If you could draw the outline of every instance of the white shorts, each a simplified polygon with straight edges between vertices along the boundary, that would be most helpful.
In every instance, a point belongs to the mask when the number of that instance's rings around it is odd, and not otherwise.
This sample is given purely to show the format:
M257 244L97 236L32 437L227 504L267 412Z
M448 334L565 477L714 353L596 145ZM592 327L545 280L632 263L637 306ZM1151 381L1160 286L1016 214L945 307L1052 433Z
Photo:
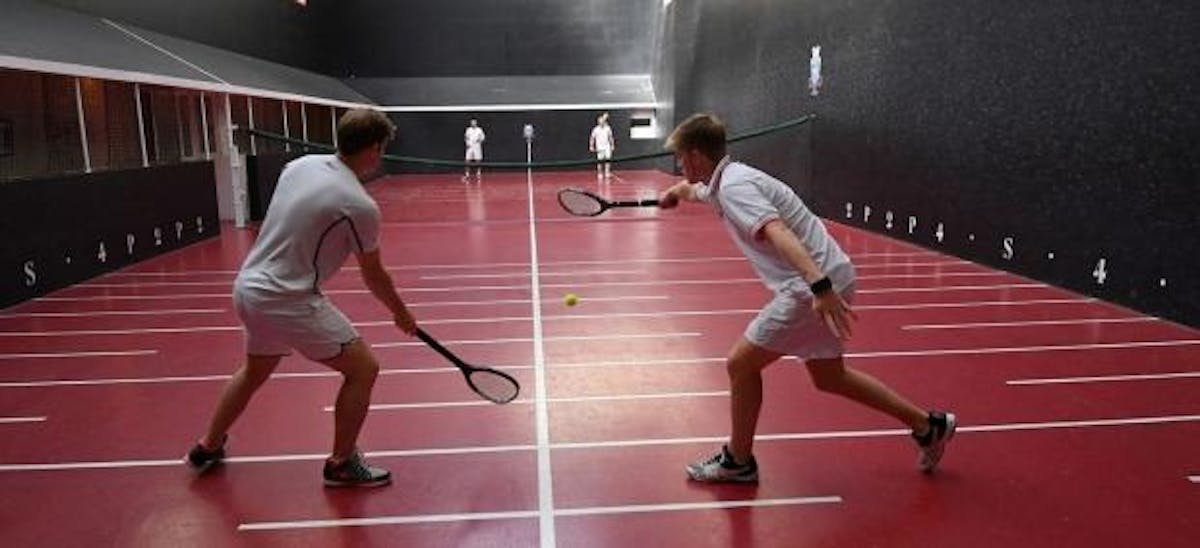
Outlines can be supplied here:
M747 340L755 345L803 360L836 358L844 355L844 344L812 309L812 296L806 292L799 292L785 287L777 291L775 296L746 328L744 335ZM853 302L856 287L852 284L839 293L848 304Z
M465 156L465 161L482 161L482 147L477 145L475 146L467 146Z
M597 160L608 160L612 158L612 149L596 149Z
M278 356L290 354L293 348L309 359L316 361L328 360L341 354L343 346L361 338L347 318L323 295L281 297L265 292L247 288L235 287L234 296L235 309L244 326L246 354L258 356Z

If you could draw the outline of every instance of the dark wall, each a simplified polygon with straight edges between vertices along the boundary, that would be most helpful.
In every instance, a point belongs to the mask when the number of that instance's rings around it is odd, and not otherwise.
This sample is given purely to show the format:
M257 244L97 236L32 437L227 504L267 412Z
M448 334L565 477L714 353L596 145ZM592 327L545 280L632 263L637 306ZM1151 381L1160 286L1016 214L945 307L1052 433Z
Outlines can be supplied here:
M347 75L345 44L348 36L340 31L340 2L310 1L308 7L301 7L291 0L216 0L185 2L173 1L114 0L43 0L47 3L129 24L161 33L202 43L266 60L335 76Z
M474 114L454 113L399 113L390 115L398 127L397 138L389 150L391 154L460 161L464 158L463 135L471 117L476 118L485 131L484 161L524 162L526 158L526 144L521 132L525 124L533 124L536 132L533 148L533 161L583 160L595 157L588 149L589 137L600 111L573 111L483 112ZM661 143L657 140L633 140L629 139L631 111L609 111L617 147L614 157L661 151ZM445 171L421 165L388 166L392 171ZM616 164L613 169L653 167L651 162L636 162L631 164ZM571 169L593 169L590 165Z
M220 226L218 219L213 165L209 161L150 168L0 183L0 238L5 242L0 258L0 307L8 306L219 234Z
M662 0L408 0L360 0L343 3L346 36L354 36L347 52L352 74L359 77L537 75L563 75L649 73L652 63L652 39Z
M801 195L826 216L1195 325L1200 325L1200 285L1190 279L1200 239L1195 213L1200 209L1200 149L1195 144L1200 136L1200 51L1194 39L1194 21L1200 20L1200 4L1177 0L1153 3L1029 2L848 0L834 3L805 0L755 1L753 10L732 2L673 2L665 28L674 52L655 71L656 81L671 80L677 119L696 110L713 110L724 116L735 131L809 112L819 114L806 146L801 133L791 147L751 143L736 152L796 184ZM807 86L810 46L822 45L824 87L819 97L809 97ZM811 185L802 184L806 169L811 170Z

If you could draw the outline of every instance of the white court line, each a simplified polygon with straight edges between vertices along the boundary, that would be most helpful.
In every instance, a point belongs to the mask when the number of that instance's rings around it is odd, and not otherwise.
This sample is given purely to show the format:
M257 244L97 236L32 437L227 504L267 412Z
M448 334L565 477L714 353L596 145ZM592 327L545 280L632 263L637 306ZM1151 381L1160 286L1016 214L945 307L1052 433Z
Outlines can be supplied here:
M541 288L565 288L569 289L607 287L652 286L751 284L760 284L761 280L756 277L750 278L651 280L572 283L540 284ZM75 302L129 300L161 300L199 298L215 298L230 299L230 295L225 293L213 294L197 294L181 293L168 295L129 295L107 296L53 297L38 297L34 301L53 302ZM1044 284L996 284L992 285L909 287L893 288L863 289L856 290L860 294L872 294L949 291L954 290L978 290L1034 288L1050 288ZM527 290L527 285L490 285L486 286L405 287L401 293L426 293L519 290ZM367 289L342 289L323 291L326 295L369 294Z
M1200 422L1200 415L1170 415L1142 417L992 424L988 425L958 426L957 433L976 432L980 433L1148 425ZM171 459L0 464L0 472L53 471L88 469L122 469L169 466L185 466L179 457ZM727 434L716 436L588 441L584 442L550 443L549 448L553 450L571 450L618 447L663 446L712 443L727 440ZM367 458L406 457L520 452L535 451L536 445L506 445L502 446L468 446L464 447L364 452ZM762 434L755 438L759 441L826 440L902 436L908 436L911 432L906 429L880 429L872 430L807 432ZM286 454L228 458L225 462L258 464L299 461L319 461L328 457L327 453L314 454Z
M57 318L103 316L130 316L153 315L215 314L227 312L226 309L205 308L207 309L170 309L148 310L108 310L77 312L40 312L20 313L0 314L0 319L19 318Z
M48 418L44 416L32 416L28 417L0 417L0 424L15 424L22 423L43 422Z
M1191 476L1188 476L1188 479L1190 482L1200 484L1200 475L1195 475Z
M746 261L745 256L715 256L709 257L659 258L641 258L594 260L556 261L540 262L539 266L564 266L626 264L691 263ZM479 269L513 267L529 267L529 262L499 262L487 263L478 263L399 265L387 265L386 270L458 269ZM114 277L214 275L236 275L238 270L191 270L184 272L116 272L105 275L101 278ZM943 256L934 253L926 252L914 252L910 253L880 253L850 254L852 260L868 257L927 257L934 258ZM951 261L936 263L915 263L911 265L900 263L886 263L892 266L927 266L931 264L974 264L967 261L946 257ZM342 270L358 270L359 267L347 266Z
M568 336L541 337L542 341L583 341L625 339L650 339L684 337L698 337L702 334L695 332L666 332L664 333L610 334L606 335ZM534 338L524 337L526 338L509 338L441 341L446 345L499 344L521 342L534 342ZM416 341L407 341L405 342L379 343L371 344L372 348L385 348L415 346L424 346L424 342Z
M1183 423L1200 421L1200 415L1173 415L1169 416L1137 417L1113 419L1078 420L992 424L988 425L960 426L955 430L959 433L1010 432L1019 431L1087 428ZM554 445L555 450L586 449L715 443L727 440L727 436L706 436L700 437L645 439L560 443ZM809 432L795 433L760 434L755 437L756 441L782 441L848 439L897 436L910 436L912 431L906 429L882 429L874 430Z
M113 283L93 282L76 284L71 287L90 288L139 288L162 287L203 287L207 286L232 287L232 280L218 280L216 281L165 281ZM503 272L484 274L444 274L422 275L417 278L422 280L467 279L507 278L520 279L527 278L529 273L521 272ZM645 274L645 270L599 270L597 271L584 271L541 273L541 277L566 277L596 275L622 275Z
M919 287L886 288L874 289L858 289L855 293L862 294L895 293L922 292L963 291L1002 289L1046 288L1051 287L1045 284L1035 283L1023 283L1017 284L974 285L968 286L941 286Z
M156 350L131 350L127 351L89 351L69 352L47 353L30 353L0 354L0 360L9 359L41 359L64 358L108 357L121 356L132 356L153 355L159 352Z
M80 462L0 464L0 472L47 471L148 468L174 466L185 466L182 456L177 458L107 461L86 461ZM536 448L531 445L503 445L499 446L474 446L404 450L372 451L364 452L364 456L371 458L403 458L450 455L479 454L489 454L532 451ZM259 464L306 461L322 461L329 457L329 453L312 453L310 454L285 454L233 457L226 458L225 463L246 464Z
M489 520L528 519L539 517L540 513L533 511L507 511L503 512L483 512L378 517L243 523L238 526L238 531L269 531L320 528L357 527ZM687 503L674 503L566 508L560 508L553 511L556 516L569 517L622 514L689 511L760 507L786 506L842 503L843 499L839 496L820 496L765 499L733 500Z
M0 382L0 388L30 388L76 386L97 386L135 384L167 384L171 383L227 381L233 376L229 374L212 375L112 378L48 380L44 381L22 381ZM391 369L381 369L379 375L437 374L460 373L457 368L445 366L443 367ZM341 376L341 373L333 371L273 373L270 378L279 379L332 378ZM511 371L533 369L532 365L492 365L493 368L504 371Z
M848 358L872 358L918 356L955 355L1019 353L1062 351L1103 349L1143 348L1148 347L1188 346L1200 344L1200 339L1186 339L1182 340L1150 341L1123 342L1119 343L1098 343L1067 345L1051 345L1016 347L1001 347L927 350L848 353L844 355Z
M1019 379L1006 381L1006 384L1017 386L1084 383L1105 382L1139 381L1144 380L1159 380L1183 378L1200 378L1200 371L1151 374L1138 374L1094 376Z
M523 278L529 276L527 273L496 273L494 274L451 274L425 275L419 276L419 279L428 280L455 279L511 278ZM593 275L615 275L646 274L645 270L600 270L596 271L559 272L547 273L539 273L539 277L563 277Z
M1001 271L989 272L983 272L973 271L971 272L945 272L922 274L887 274L856 276L856 280L908 279L937 278L948 277L992 277L1013 276L1013 274Z
M673 399L715 397L724 397L730 395L729 391L710 391L708 392L683 392L595 396L555 397L545 399L549 403L579 403L609 401L639 401L659 399ZM398 410L415 409L495 406L495 404L484 400L465 400L461 401L416 403L402 404L373 404L368 407L372 410ZM508 403L526 405L535 402L530 399L518 399ZM334 406L325 406L324 411L329 412L334 410Z
M964 302L932 303L896 304L876 305L853 305L855 311L868 310L902 310L936 308L973 308L985 306L1020 306L1035 305L1039 306L1051 304L1090 304L1098 301L1093 298L1076 298L1072 299L1033 299L1009 301L986 301Z
M1123 343L1107 343L1072 345L1028 347L1006 347L975 349L955 349L854 353L848 353L846 357L859 358L881 358L905 356L1004 353L1011 353L1154 347L1185 346L1200 344L1200 340L1176 340ZM227 380L230 375L210 375L206 376L185 376L130 378L0 382L0 388L19 388L65 386L85 386L115 384L147 384L181 382L193 382ZM555 363L549 367L555 368L619 367L663 365L711 365L724 363L725 357L697 357L693 358L659 359L616 361ZM448 367L415 369L383 369L379 374L458 373L457 369ZM275 373L271 378L289 378L332 377L340 374L333 372ZM526 365L502 365L493 367L503 370L518 370L533 368ZM783 360L795 360L786 356Z
M341 527L357 527L389 525L418 524L494 520L529 519L541 517L541 511L483 512L467 513L377 517L371 518L349 518L325 520L312 520L281 522L259 522L243 523L238 526L238 531L261 531Z
M1132 317L1130 318L1091 318L1048 320L1001 322L983 322L948 324L914 324L901 326L903 330L937 330L1012 327L1045 326L1056 325L1078 325L1120 323L1138 323L1160 321L1154 317Z
M556 532L554 517L553 481L547 397L548 393L544 347L544 340L540 301L540 290L541 284L532 168L527 170L527 192L529 223L530 267L530 283L533 301L532 311L533 343L535 383L535 425L537 452L538 495L540 546L544 548L554 548L556 544Z

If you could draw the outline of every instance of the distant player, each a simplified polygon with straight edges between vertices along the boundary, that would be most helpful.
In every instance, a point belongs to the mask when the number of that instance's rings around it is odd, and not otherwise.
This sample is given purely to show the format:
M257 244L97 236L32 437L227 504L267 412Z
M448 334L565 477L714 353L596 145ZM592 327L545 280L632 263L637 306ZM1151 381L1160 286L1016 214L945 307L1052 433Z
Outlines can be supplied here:
M475 176L476 180L480 180L481 176L481 168L477 163L482 162L483 156L482 145L486 138L485 132L478 124L477 119L471 119L469 125L464 134L464 140L466 148L465 155L465 161L466 165L463 181L469 183L471 176L471 162L476 163L475 170Z
M597 155L597 179L609 179L611 175L611 160L615 145L613 132L608 123L608 113L604 113L597 118L597 124L592 130L589 141L589 150Z

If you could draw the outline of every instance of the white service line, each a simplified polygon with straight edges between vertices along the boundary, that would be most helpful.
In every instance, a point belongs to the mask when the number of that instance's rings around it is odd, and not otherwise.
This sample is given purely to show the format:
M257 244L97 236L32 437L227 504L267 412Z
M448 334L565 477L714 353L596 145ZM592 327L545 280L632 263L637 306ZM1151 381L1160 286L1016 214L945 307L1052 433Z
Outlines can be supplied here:
M16 424L23 423L44 422L47 417L43 416L32 416L28 417L0 417L0 424Z
M569 289L611 287L755 284L761 284L761 280L755 276L745 278L727 278L621 281L540 284L541 288L565 288ZM37 297L34 301L53 302L75 302L133 300L162 300L204 298L215 298L230 299L229 294L223 293L195 294L184 293L167 295L127 295L105 296L53 297ZM1002 289L1049 288L1046 284L996 284L991 285L910 287L866 289L856 290L860 294L871 294L981 290ZM436 293L453 292L527 290L528 285L487 285L481 286L408 287L400 291L406 294L417 293ZM336 289L323 292L328 295L369 294L367 289Z
M768 499L731 500L689 503L675 503L574 508L560 509L556 512L560 516L581 516L615 514L657 512L703 510L756 507L780 506L842 503L843 499L839 496L820 496L818 497L803 497Z
M1200 415L1170 415L1141 417L991 424L985 425L962 425L956 430L960 433L979 433L1153 425L1200 422ZM69 462L61 463L18 463L0 464L0 472L51 471L90 469L121 469L170 466L184 466L182 458L171 459ZM605 440L548 444L550 450L572 450L619 447L663 446L712 443L727 440L727 435L675 438ZM363 454L369 458L380 458L524 452L537 450L535 445L505 445L501 446L475 446L405 450L370 451ZM825 440L904 436L912 434L908 429L879 429L872 430L808 432L764 434L755 437L760 441ZM253 463L257 464L302 461L319 461L328 457L326 453L231 457L225 460L229 463Z
M857 311L866 310L899 310L945 308L975 308L985 306L1022 306L1035 305L1039 306L1051 304L1091 304L1098 300L1093 298L1073 298L1071 299L1032 299L1008 301L983 301L963 302L929 303L890 304L880 305L856 305L852 308Z
M1137 417L1113 419L1079 420L1014 423L966 426L961 424L957 429L957 433L998 432L1106 427L1200 422L1200 415L1173 415L1169 416ZM553 444L555 450L655 446L716 443L727 440L727 436L704 436L699 437L619 440L561 443ZM754 438L758 441L783 441L848 439L899 436L910 436L912 431L906 429L881 429L871 430L760 434Z
M1200 344L1200 340L1176 340L1172 341L1159 341L1025 347L1001 347L977 349L943 349L907 351L891 351L860 353L848 353L846 357L863 358L881 358L906 356L1037 352L1149 347L1187 346ZM177 376L159 377L0 382L0 388L20 388L66 386L86 386L116 384L147 384L181 382L223 381L229 379L230 375L209 375L205 376ZM663 365L688 365L707 366L724 364L726 357L697 357L691 358L657 359L614 361L554 363L548 367L556 368L625 367ZM380 375L431 373L458 373L457 369L449 367L427 368L382 369ZM275 373L272 378L292 378L333 377L340 374L334 372L298 372L294 373ZM530 365L502 365L493 367L503 370L532 369ZM1037 379L1026 381L1009 381L1010 384L1039 384ZM1190 377L1193 373L1179 373L1162 375ZM784 360L795 360L785 356ZM157 351L145 351L153 354Z
M1100 343L1065 345L1050 345L1015 347L1001 347L899 351L889 351L850 353L844 355L848 358L876 358L914 356L960 355L1018 353L1087 350L1181 346L1200 345L1200 339L1186 339L1182 340L1150 341L1142 341L1115 343Z
M127 351L89 351L69 352L47 353L30 353L0 354L0 360L11 359L44 359L67 358L111 357L153 355L159 352L156 350L131 350Z
M615 395L564 397L552 397L545 399L549 403L578 403L608 401L639 401L661 399L673 399L715 397L727 397L730 393L726 391L711 391L707 392L685 392ZM491 406L496 405L486 400L466 400L462 401L415 403L401 404L373 404L368 407L372 410L395 410ZM523 405L534 403L533 399L518 399L508 403ZM330 412L334 410L334 406L325 406L323 410Z
M227 312L227 309L213 308L206 308L202 309L169 309L147 310L102 310L86 312L38 312L20 313L0 314L0 319L21 318L59 318L105 316L127 316L205 314L217 314Z
M1124 323L1139 323L1161 321L1156 317L1130 317L1128 318L1091 318L1048 320L1014 321L1006 322L981 322L946 324L914 324L901 326L903 330L939 330L985 328L1046 326L1057 325L1078 325Z
M341 519L243 523L238 526L238 531L265 531L322 528L417 524L495 520L527 519L540 518L540 511L508 511L506 512L486 512L375 517L371 518L345 518Z
M1151 374L1134 374L1099 376L1063 377L1055 378L1039 378L1008 380L1005 384L1017 386L1088 383L1157 380L1184 378L1200 378L1200 371Z
M524 278L529 276L529 273L500 273L496 274L454 274L422 275L418 279L429 280L456 279L512 278ZM646 270L599 270L597 271L555 272L539 272L539 277L563 277L593 275L618 275L645 274Z
M650 339L684 337L698 337L702 334L695 332L669 332L665 333L608 334L603 335L567 336L541 337L540 341L585 341L623 339ZM532 338L526 337L486 339L472 340L458 340L442 341L446 345L497 344L523 342L533 342L537 337ZM415 346L425 346L421 341L408 341L404 342L378 343L370 344L374 348L385 348Z
M1004 289L1046 288L1051 287L1045 284L1035 283L1022 283L1017 284L974 285L968 286L941 286L919 287L886 288L872 289L858 289L855 293L862 294L896 293L919 292L967 291L983 290Z
M171 466L185 466L183 457L165 459L128 460L112 461L92 461L57 463L34 463L0 464L0 472L45 471L58 471L100 469L122 469ZM536 448L531 445L500 445L498 446L475 446L403 450L370 451L362 453L369 458L403 458L450 455L479 454L488 454L531 451ZM328 453L312 453L310 454L285 454L232 457L226 458L224 462L242 464L258 464L305 461L322 461L329 457Z
M1190 482L1200 484L1200 475L1191 475L1193 476L1188 476L1188 479Z
M658 258L634 258L595 260L553 261L539 263L544 267L557 266L605 265L679 263L738 262L746 261L745 256L713 256L708 257ZM529 262L485 262L480 263L397 265L389 265L384 268L388 270L460 269L478 269L520 267L529 267ZM116 272L103 275L99 278L122 277L186 276L201 275L226 275L233 276L238 274L238 270L190 270L185 272L165 271L150 271ZM933 266L957 264L979 266L967 261L947 257L944 261L919 263L892 263L864 264L856 263L856 267L890 267ZM940 255L924 252L911 253L876 253L850 254L853 260L869 257L919 257L940 258ZM357 266L346 266L343 270L359 270Z
M354 518L243 523L238 526L238 531L270 531L321 528L355 527L495 520L530 519L539 517L540 513L535 511L505 511L501 512L480 512L449 514L414 515L398 516L382 516L366 518ZM719 501L564 508L554 510L555 516L570 517L622 514L714 510L742 508L843 503L841 496L819 496L766 499L726 500Z
M226 381L233 377L229 374L210 375L143 377L121 378L73 379L34 381L20 381L0 382L0 388L32 388L74 386L98 386L132 384L163 384L193 382L209 382ZM434 374L459 373L459 369L449 366L441 367L390 369L381 369L379 375ZM272 373L271 379L296 379L341 377L341 373L334 371ZM492 365L493 368L504 371L512 371L532 369L532 365Z

